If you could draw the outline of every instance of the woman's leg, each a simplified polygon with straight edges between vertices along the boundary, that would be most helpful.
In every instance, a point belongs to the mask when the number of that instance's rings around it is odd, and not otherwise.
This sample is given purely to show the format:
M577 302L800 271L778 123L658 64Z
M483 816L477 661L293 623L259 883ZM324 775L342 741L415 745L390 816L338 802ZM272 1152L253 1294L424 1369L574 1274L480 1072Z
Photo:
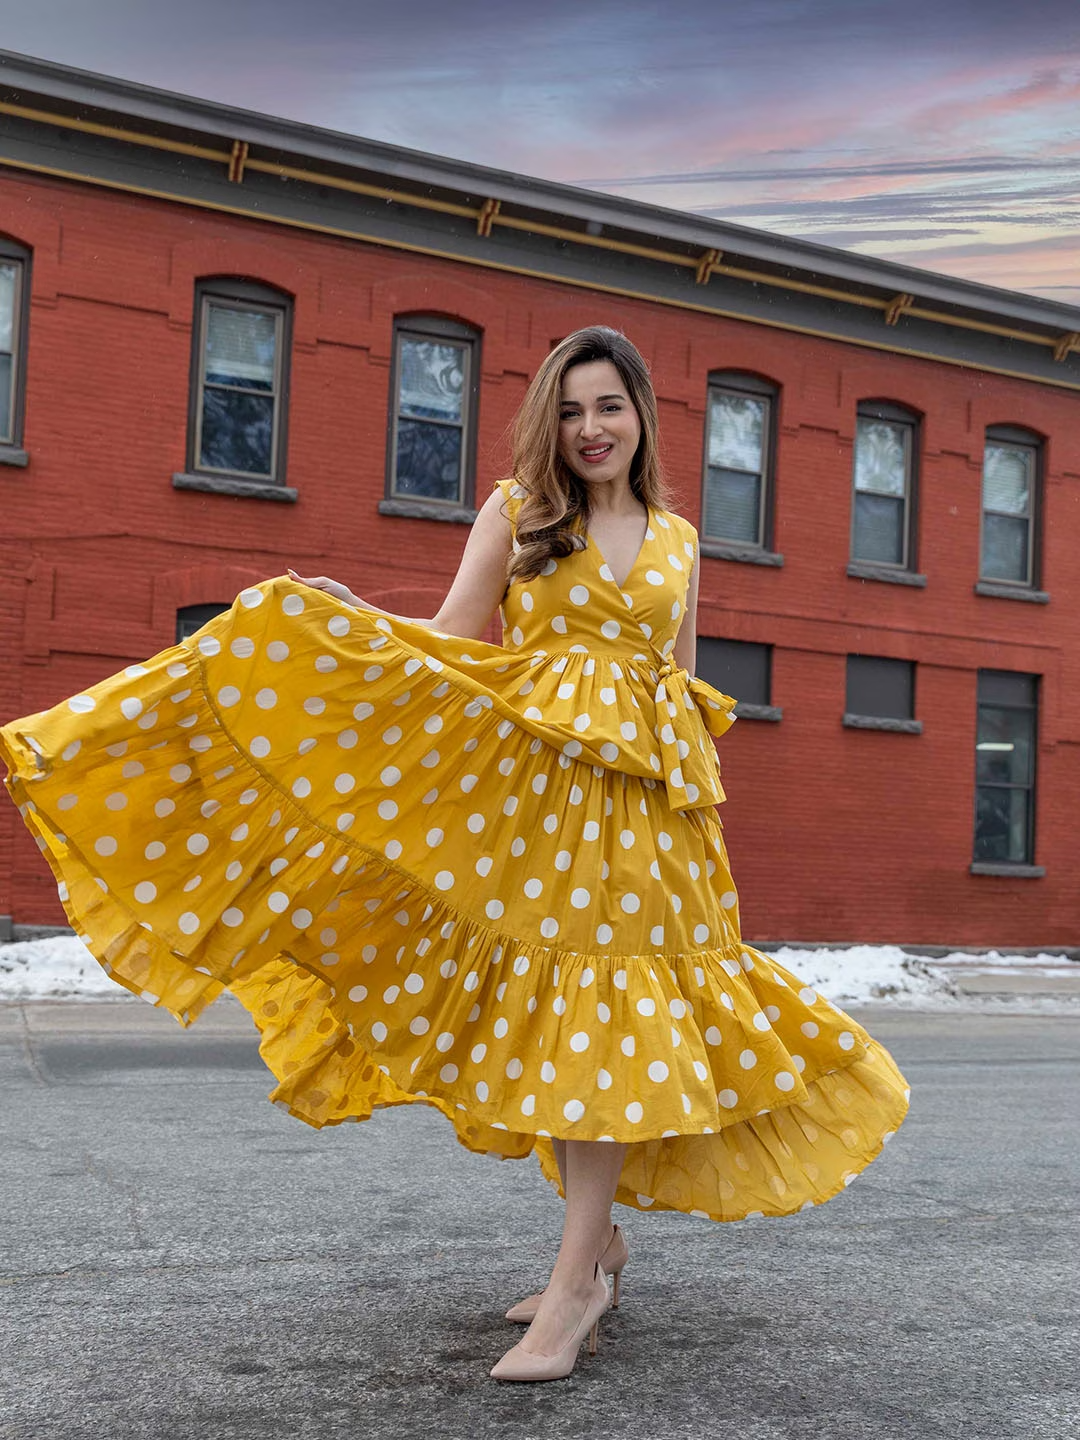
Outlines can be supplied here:
M608 1142L564 1141L562 1157L556 1149L566 1197L563 1237L555 1265L533 1322L520 1343L525 1349L551 1355L563 1347L581 1318L582 1311L590 1293L597 1259L609 1242L612 1233L610 1211L623 1162L625 1146Z

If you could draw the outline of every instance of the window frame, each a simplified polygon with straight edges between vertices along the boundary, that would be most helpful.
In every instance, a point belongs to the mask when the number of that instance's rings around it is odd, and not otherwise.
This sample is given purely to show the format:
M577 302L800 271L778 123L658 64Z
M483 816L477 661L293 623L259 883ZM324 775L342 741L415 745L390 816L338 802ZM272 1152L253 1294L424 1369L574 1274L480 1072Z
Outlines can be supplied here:
M990 668L980 668L976 674L975 771L973 792L972 868L975 873L1037 875L1046 873L1036 863L1035 856L1039 734L1042 703L1042 677L1032 672L1006 671ZM1012 710L1031 715L1029 763L1029 781L1023 785L1009 782L980 782L978 778L978 757L980 712L984 707L999 710ZM992 860L976 856L979 792L986 789L1001 790L1023 789L1028 795L1024 860ZM982 698L983 678L1000 676L1031 681L1032 700L1026 703L998 699Z
M918 735L923 733L923 723L917 718L918 678L916 661L894 656L885 656L860 652L848 652L845 661L845 699L842 723L845 728L875 730ZM861 708L855 709L851 707L853 670L857 670L859 661L886 667L905 667L910 695L910 713L906 715L884 714Z
M232 602L202 602L179 607L176 612L175 631L175 644L179 645L196 634L213 619L229 610ZM184 632L184 622L194 623L194 629Z
M849 565L868 567L893 575L914 575L917 569L918 507L922 415L914 409L895 401L866 399L857 402L855 436L853 445L851 487L851 514L849 544ZM855 553L858 495L875 493L860 491L856 483L859 436L859 423L862 419L904 426L906 431L905 491L903 502L902 562L887 561L860 556Z
M760 652L764 663L765 701L748 701L735 694L736 704L735 713L737 717L779 722L784 714L782 708L773 704L774 655L775 647L772 643L740 640L725 636L698 635L697 675L707 683L715 685L715 678L702 674L702 661L708 654L709 646L740 646ZM729 693L724 685L716 685L723 693Z
M752 372L725 369L710 372L707 381L703 439L701 496L701 541L706 545L767 554L772 553L775 509L776 439L780 394L780 385ZM753 541L710 534L705 530L710 466L709 450L713 395L728 394L764 401L766 409L763 428L761 487L758 522L758 538Z
M249 485L253 487L285 486L293 319L293 297L286 292L265 283L224 276L200 278L195 285L186 463L186 475L233 485ZM216 301L243 310L273 310L275 314L274 413L271 441L271 470L269 475L209 466L200 463L206 360L206 337L210 305Z
M394 315L387 417L387 438L383 509L388 513L411 513L424 517L455 520L472 512L475 504L477 441L480 392L482 332L479 327L450 317L424 312ZM403 339L463 345L466 355L466 375L463 387L461 461L461 478L458 496L451 501L396 489L398 432L400 397L400 358Z
M980 509L978 583L990 586L1013 587L1032 592L1038 591L1041 577L1041 524L1045 439L1042 435L1025 427L1006 424L987 425L984 433L983 464L980 480ZM987 450L991 444L1007 445L1016 448L1022 447L1033 452L1028 517L1028 579L1020 580L985 575L985 515L1005 512L988 511L985 504L985 467Z
M0 436L0 462L26 464L27 457L23 448L25 429L26 379L29 344L29 318L32 289L32 253L31 248L0 234L0 262L11 263L16 269L12 326L12 371L10 401L10 434Z

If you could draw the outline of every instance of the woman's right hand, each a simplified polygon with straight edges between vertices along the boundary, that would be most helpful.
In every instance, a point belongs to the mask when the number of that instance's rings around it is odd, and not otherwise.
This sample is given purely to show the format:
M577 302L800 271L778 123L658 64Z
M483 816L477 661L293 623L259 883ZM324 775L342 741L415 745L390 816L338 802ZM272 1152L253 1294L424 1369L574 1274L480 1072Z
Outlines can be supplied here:
M343 584L325 576L307 577L301 576L289 567L287 571L290 578L300 583L322 591L343 602L350 605L358 604L357 597Z

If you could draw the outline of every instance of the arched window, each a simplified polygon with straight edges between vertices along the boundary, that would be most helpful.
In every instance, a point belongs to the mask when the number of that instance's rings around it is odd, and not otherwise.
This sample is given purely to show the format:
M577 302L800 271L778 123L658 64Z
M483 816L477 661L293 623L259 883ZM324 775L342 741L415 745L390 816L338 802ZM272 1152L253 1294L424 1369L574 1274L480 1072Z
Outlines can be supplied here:
M406 505L397 513L412 513L411 501L417 513L449 518L452 512L473 506L475 490L476 422L480 367L480 337L478 331L457 321L426 315L401 316L395 319L387 459L387 501Z
M177 610L176 621L176 643L178 644L196 633L212 619L231 608L230 602L218 603L212 602L181 607Z
M720 371L709 375L701 531L703 539L770 550L774 491L775 419L778 386L754 375L733 371Z
M1036 535L1042 467L1042 438L1020 426L996 425L987 428L985 440L982 485L980 564L980 580L1033 588L1038 584L1038 549Z
M858 405L854 461L851 560L898 571L915 571L915 513L919 443L919 415L905 407L886 401L863 401Z
M0 462L26 464L26 455L22 449L26 359L28 336L30 253L25 247L0 237Z
M187 466L189 474L260 483L284 483L292 300L280 290L236 278L202 279L196 285Z

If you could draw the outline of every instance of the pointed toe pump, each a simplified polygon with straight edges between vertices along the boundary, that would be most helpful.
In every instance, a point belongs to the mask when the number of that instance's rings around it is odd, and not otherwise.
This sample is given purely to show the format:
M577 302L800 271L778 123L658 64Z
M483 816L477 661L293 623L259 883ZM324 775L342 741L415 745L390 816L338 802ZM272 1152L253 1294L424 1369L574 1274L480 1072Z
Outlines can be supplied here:
M505 1382L539 1382L565 1378L574 1370L582 1340L589 1336L589 1353L594 1356L598 1349L599 1319L610 1306L611 1298L606 1275L597 1262L594 1272L592 1293L577 1325L565 1346L553 1355L541 1354L525 1350L520 1342L504 1355L490 1372L491 1377Z
M612 1308L618 1309L620 1301L620 1284L621 1274L628 1258L628 1247L624 1234L619 1226L615 1224L612 1237L599 1259L601 1270L613 1279L613 1293ZM540 1299L540 1292L527 1297L514 1305L506 1313L506 1318L515 1323L530 1324L535 1315Z

